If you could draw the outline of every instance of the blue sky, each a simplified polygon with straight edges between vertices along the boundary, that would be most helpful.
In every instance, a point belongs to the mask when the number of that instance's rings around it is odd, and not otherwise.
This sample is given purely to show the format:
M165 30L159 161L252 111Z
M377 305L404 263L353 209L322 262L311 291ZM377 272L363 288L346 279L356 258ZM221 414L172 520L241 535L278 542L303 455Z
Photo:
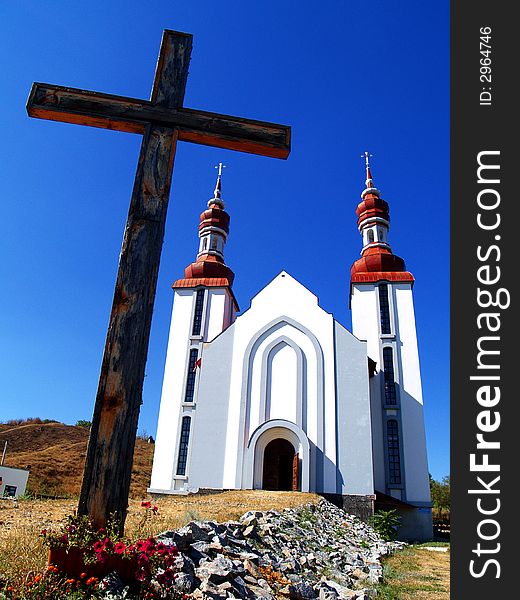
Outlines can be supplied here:
M140 144L141 136L28 118L24 107L33 80L148 99L163 28L193 33L194 45L185 101L187 107L292 125L292 152L287 162L184 143L178 145L158 284L139 429L155 436L173 293L170 287L196 255L198 216L213 191L216 163L224 162L223 194L232 222L225 258L236 274L234 290L243 311L253 295L284 268L319 297L320 305L350 329L348 302L350 264L359 256L361 240L356 227L355 208L364 185L363 150L372 152L372 174L391 210L390 244L416 278L414 293L423 381L430 472L437 479L449 473L449 3L331 1L313 2L170 1L138 2L134 0L79 3L20 1L0 5L0 55L3 59L0 173L3 201L0 275L3 285L0 309L2 391L0 420L36 416L70 423L91 418L124 227Z

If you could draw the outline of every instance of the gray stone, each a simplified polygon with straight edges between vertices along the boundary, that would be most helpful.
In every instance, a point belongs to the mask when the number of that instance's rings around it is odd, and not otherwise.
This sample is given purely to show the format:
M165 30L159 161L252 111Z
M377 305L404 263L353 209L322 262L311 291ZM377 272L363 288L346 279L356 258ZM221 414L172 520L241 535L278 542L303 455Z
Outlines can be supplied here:
M215 559L211 560L205 559L199 563L199 567L195 569L195 576L202 581L206 581L209 580L214 583L219 583L225 580L230 579L234 576L244 572L244 566L238 567L229 559L221 555L217 555Z
M255 526L253 525L249 525L243 530L243 534L246 538L252 535L255 531Z
M195 581L194 576L188 573L180 572L181 573L176 573L174 583L174 588L177 592L185 594L190 593L194 589L195 585Z
M318 596L319 600L335 600L339 599L339 595L335 588L325 582L320 582L317 587Z
M292 600L311 600L317 598L317 595L314 589L309 585L303 582L301 582L296 584L288 586L289 598Z
M115 571L110 573L101 580L100 585L100 589L103 590L103 600L119 600L125 598L128 590L124 585L118 573Z
M324 600L342 600L369 597L373 590L369 587L379 582L382 575L381 557L404 545L385 542L366 524L322 499L317 505L308 505L282 511L249 511L240 520L221 524L214 522L193 522L176 532L163 532L160 536L164 543L177 543L181 553L176 560L176 569L191 576L192 598L213 598L270 599L284 595L292 600L305 600L313 598ZM259 567L270 569L273 575L263 577Z

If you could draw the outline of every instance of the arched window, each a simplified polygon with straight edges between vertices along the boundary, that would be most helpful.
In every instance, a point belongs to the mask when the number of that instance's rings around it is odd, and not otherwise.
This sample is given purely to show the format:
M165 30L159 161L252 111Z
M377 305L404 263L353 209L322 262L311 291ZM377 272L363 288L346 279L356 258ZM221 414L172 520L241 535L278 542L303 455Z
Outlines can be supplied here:
M203 239L203 244L202 249L205 250L207 249L207 245L208 239L209 238L205 237Z
M368 232L367 236L368 240L368 243L370 243L374 242L374 233L372 229L371 228Z
M190 431L191 421L191 417L185 416L182 420L181 432L180 439L178 459L177 470L177 475L186 475L186 468L188 452L188 448Z
M390 314L389 307L388 285L385 283L381 283L378 288L379 292L380 321L381 325L381 334L390 334L391 332Z
M393 349L388 346L383 348L383 357L384 379L384 388L385 404L395 405L397 403L395 381L394 376L394 372Z
M184 402L193 402L196 374L196 366L198 355L198 349L191 349L190 351L186 381L186 388Z
M387 442L388 456L389 478L389 484L397 485L401 484L401 470L400 461L399 438L398 422L394 419L387 420Z

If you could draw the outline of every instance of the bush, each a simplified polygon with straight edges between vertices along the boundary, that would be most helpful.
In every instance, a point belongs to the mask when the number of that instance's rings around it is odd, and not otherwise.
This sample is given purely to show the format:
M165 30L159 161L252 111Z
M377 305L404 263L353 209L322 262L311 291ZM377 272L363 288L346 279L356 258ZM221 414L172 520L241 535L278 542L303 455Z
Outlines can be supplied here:
M92 425L92 423L91 421L83 420L78 420L75 425L81 427L89 428L90 429Z
M442 520L449 520L450 516L450 510L451 506L450 499L450 477L446 476L442 478L441 482L435 480L430 476L430 491L435 515Z
M394 539L397 533L397 529L401 520L395 509L392 509L387 511L382 510L378 511L369 519L369 523L382 538L386 541L390 541Z

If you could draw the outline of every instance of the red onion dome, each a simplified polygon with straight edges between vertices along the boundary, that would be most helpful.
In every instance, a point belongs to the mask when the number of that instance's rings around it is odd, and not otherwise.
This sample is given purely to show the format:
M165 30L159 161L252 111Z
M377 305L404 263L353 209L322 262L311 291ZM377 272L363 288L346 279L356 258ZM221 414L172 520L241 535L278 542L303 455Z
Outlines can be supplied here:
M190 264L184 271L184 279L215 278L226 278L231 286L234 279L234 273L220 258L214 255L205 254L198 260Z
M358 228L364 220L375 217L382 218L389 222L390 219L389 214L389 207L388 203L377 195L369 192L358 205L356 209L356 213L358 217Z
M395 255L389 249L378 247L368 248L363 252L362 257L355 261L351 268L351 276L357 273L378 272L402 272L406 271L405 263L403 259Z
M228 213L217 205L212 203L209 208L204 211L200 214L200 218L199 231L209 226L217 227L223 230L227 233L229 233L229 229L230 217Z

